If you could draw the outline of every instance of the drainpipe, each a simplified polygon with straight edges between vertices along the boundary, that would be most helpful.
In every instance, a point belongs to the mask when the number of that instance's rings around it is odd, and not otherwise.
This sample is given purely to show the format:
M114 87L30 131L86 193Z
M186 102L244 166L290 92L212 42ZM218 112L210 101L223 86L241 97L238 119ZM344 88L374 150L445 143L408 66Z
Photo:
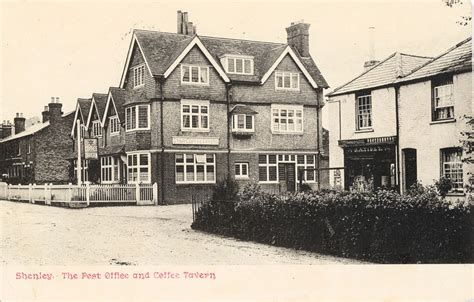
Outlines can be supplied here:
M164 78L160 78L159 82L160 92L160 99L161 97L160 106L160 141L161 149L160 164L161 168L160 175L160 187L161 203L163 204L165 203L164 198L164 148L165 150L164 146L163 117L163 105L164 101L163 88L163 84Z
M400 137L399 130L399 95L400 91L399 90L400 86L399 85L395 85L395 104L396 124L396 145L395 143L396 151L396 178L398 186L398 192L402 194L402 189L400 181L400 160L399 139L399 135Z
M317 121L317 159L316 157L317 173L318 180L317 185L318 190L319 192L321 187L320 182L320 116L319 118L320 110L320 103L319 94L318 92L317 105L317 113L316 117Z
M231 123L230 122L230 98L231 100L230 94L231 84L229 83L227 84L226 85L226 91L227 111L227 179L230 180L230 132Z

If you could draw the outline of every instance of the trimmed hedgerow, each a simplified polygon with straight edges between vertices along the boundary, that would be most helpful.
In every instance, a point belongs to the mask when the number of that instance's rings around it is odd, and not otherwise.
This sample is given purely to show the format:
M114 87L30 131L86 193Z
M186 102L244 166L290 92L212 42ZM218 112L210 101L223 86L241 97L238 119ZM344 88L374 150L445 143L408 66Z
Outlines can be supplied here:
M261 191L258 185L251 184L243 188L239 197L228 200L220 200L217 195L199 209L192 227L204 231L268 244L366 260L381 263L473 263L473 226L472 205L468 203L449 203L438 195L437 191L432 187L416 186L413 191L403 195L390 191L365 192L361 193L337 192L308 192L284 195L267 194Z

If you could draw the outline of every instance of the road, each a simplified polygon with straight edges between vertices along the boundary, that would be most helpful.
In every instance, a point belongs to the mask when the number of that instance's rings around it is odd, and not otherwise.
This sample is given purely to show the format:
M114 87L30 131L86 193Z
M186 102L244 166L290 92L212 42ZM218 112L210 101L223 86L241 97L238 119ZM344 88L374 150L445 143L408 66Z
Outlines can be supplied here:
M78 209L71 209L6 201L0 201L1 242L0 262L4 265L185 265L245 265L268 264L276 265L295 264L358 264L355 260L334 257L290 249L243 241L192 230L190 226L192 221L191 205L102 207Z

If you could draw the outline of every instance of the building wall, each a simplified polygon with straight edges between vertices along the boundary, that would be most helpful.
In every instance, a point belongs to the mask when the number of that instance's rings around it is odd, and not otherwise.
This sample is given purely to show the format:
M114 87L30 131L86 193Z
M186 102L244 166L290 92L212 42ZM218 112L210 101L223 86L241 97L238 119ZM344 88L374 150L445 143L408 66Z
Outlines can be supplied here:
M431 84L430 80L400 86L399 110L400 124L400 151L401 157L403 148L415 148L417 151L417 178L425 185L433 184L434 180L439 179L441 173L440 168L440 149L451 147L460 147L461 133L466 127L466 120L462 118L464 114L468 114L473 112L472 96L472 72L453 75L453 89L455 121L446 123L433 123L431 115L432 111ZM402 158L401 169L402 186L404 183L404 163ZM467 182L467 172L470 167L464 166L464 178Z
M328 106L329 128L330 137L329 138L329 167L343 167L344 163L343 148L339 147L338 140L361 139L376 137L396 136L395 90L394 86L386 88L375 89L371 91L372 99L372 131L368 132L356 131L356 99L354 93L336 96L331 96L326 106ZM331 186L334 186L334 177L335 171L330 171L329 176ZM341 184L344 185L344 174L341 170Z
M125 80L125 84L124 88L128 90L133 90L133 75L132 70L138 65L146 63L142 54L138 47L135 44L130 61L129 68L126 75ZM152 75L150 74L149 70L145 64L144 86L135 88L136 91L141 92L143 91L148 98L152 98L155 97L157 87L156 82Z
M57 123L50 124L50 126L43 129L35 134L36 159L35 166L35 179L36 183L67 183L70 181L69 176L69 167L70 163L68 159L74 147L73 142L69 134L74 116L74 114L69 114L68 116L64 117Z

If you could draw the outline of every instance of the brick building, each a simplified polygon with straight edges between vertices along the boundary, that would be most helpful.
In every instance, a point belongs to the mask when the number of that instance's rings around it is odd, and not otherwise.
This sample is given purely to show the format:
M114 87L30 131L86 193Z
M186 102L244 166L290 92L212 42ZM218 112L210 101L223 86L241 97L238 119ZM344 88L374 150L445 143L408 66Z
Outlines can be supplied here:
M309 23L296 23L287 28L288 44L202 36L198 36L192 23L187 21L187 14L178 11L178 33L134 30L119 88L110 88L101 122L103 129L99 140L101 168L100 178L103 182L158 183L161 203L190 202L192 194L209 194L217 181L228 176L243 184L252 181L259 182L264 189L276 192L297 191L299 177L310 186L317 189L317 172L311 169L328 166L327 154L324 154L320 111L323 105L323 89L329 87L309 54ZM327 186L327 172L321 174L319 186ZM86 128L90 132L90 121L86 121Z
M46 183L67 183L70 181L69 172L69 164L67 157L71 150L72 146L72 141L69 136L70 127L74 117L73 112L66 114L61 113L62 105L57 99L52 98L52 102L47 106L43 112L43 118L42 123L35 124L25 129L25 119L21 114L17 114L14 120L14 134L8 136L0 140L0 174L10 183L35 183L39 184Z
M462 192L462 183L467 181L467 165L462 164L461 132L467 125L463 115L472 113L472 95L471 37L435 58L424 57L398 53L393 54L381 62L376 62L360 75L329 93L328 110L330 118L330 167L344 167L344 173L330 171L330 185L341 184L346 189L352 189L363 180L372 188L382 187L395 189L403 192L418 180L427 185L443 176L450 178L456 183L454 191Z

